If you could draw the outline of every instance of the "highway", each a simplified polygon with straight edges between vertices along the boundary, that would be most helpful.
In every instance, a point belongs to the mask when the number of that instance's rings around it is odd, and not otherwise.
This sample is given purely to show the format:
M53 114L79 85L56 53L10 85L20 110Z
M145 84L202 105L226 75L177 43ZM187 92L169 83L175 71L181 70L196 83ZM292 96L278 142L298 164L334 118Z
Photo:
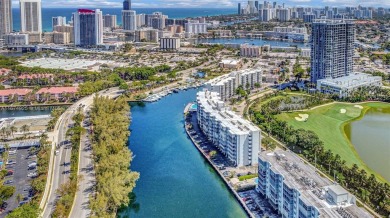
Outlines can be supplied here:
M93 104L93 94L80 100L67 109L60 117L57 122L54 132L50 134L50 140L52 140L52 156L50 162L47 184L40 207L43 209L41 216L45 218L51 217L51 215L54 210L56 201L59 197L55 191L69 180L70 170L70 165L71 149L70 145L64 143L66 140L66 133L69 128L69 126L73 124L72 118L78 110L79 105L86 105L84 108L84 112ZM76 194L75 209L77 208L81 211L79 214L79 210L74 210L76 215L72 215L69 217L88 217L89 213L88 207L80 208L88 202L89 193L83 194L85 189L90 188L92 183L94 182L94 175L84 175L81 173L84 177L80 183L78 193ZM80 149L81 149L79 171L87 167L92 165L90 150L85 152L86 143L86 138L82 137ZM108 92L102 91L98 93L101 95L114 97L118 95L119 88L112 88ZM58 155L54 155L56 148L59 152ZM78 202L83 202L79 204Z

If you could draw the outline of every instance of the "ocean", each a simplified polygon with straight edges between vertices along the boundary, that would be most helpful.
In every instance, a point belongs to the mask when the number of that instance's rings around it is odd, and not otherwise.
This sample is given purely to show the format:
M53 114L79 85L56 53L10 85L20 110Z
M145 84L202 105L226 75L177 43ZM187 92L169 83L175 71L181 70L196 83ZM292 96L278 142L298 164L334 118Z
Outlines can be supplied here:
M176 8L135 8L137 14L150 14L154 12L161 12L166 15L170 18L181 19L179 18L196 17L213 16L217 15L234 14L236 13L236 9L232 8ZM77 8L42 8L42 19L43 31L52 31L52 17L59 16L67 16L67 21L71 20L72 13L77 11ZM121 8L101 8L104 14L117 15L117 20L118 24L121 24ZM20 12L19 8L13 8L13 22L15 31L20 31Z

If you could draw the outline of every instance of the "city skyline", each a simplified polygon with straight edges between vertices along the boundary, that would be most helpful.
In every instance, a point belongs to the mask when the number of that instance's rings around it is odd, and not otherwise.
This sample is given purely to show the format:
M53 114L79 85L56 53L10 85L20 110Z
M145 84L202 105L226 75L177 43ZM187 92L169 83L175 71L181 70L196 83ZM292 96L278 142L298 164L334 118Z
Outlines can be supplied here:
M141 0L133 0L131 5L135 8L219 8L236 8L238 3L247 3L247 1L237 0L201 0L197 1L191 0L153 0L146 3ZM373 1L347 0L292 0L280 1L280 0L276 3L280 4L284 3L288 6L319 7L330 6L342 7L349 6L356 6L360 5L364 6L381 7L390 7L390 1L385 0ZM78 1L74 0L42 0L42 8L78 8L82 7L91 8L103 8L107 7L114 8L123 8L123 0L89 0L91 1L82 0ZM18 8L19 0L12 0L12 4L13 8Z

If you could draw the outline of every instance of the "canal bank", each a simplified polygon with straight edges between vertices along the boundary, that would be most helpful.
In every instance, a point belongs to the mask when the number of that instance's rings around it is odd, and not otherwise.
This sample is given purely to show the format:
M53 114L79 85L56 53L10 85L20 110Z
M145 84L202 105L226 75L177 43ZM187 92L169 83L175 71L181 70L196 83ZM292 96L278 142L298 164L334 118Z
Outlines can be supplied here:
M212 217L221 218L230 217L234 218L247 217L245 212L219 176L206 160L201 156L188 137L184 129L183 109L187 103L196 100L196 88L169 95L156 102L132 104L131 115L132 123L130 127L131 133L129 140L129 146L133 153L134 158L131 169L141 173L134 192L132 204L120 212L120 217L166 217L174 218L191 217Z

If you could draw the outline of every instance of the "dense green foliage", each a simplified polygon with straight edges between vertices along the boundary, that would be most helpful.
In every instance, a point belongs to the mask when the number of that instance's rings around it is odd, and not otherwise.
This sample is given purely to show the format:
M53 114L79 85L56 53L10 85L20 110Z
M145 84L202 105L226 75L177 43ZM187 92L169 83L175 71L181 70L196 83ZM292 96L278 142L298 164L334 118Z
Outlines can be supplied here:
M343 99L340 99L337 97L334 98L340 101L355 102L371 101L375 101L390 102L390 89L379 87L374 87L360 87L352 92L348 97Z
M29 204L25 204L17 208L7 215L6 218L35 218L39 217L40 211L40 210L37 204L33 203L27 203Z
M70 180L66 183L61 185L57 192L60 197L56 203L56 206L52 216L55 217L68 217L71 210L74 199L76 193L78 188L77 184L78 180L77 172L78 172L79 151L81 135L86 131L81 125L84 118L84 114L80 111L72 117L74 124L72 128L68 129L66 134L70 139L71 147L72 145L71 151L70 174Z
M335 174L337 177L337 181L356 195L363 201L368 204L379 213L386 216L390 215L390 186L386 183L377 182L376 176L372 174L368 176L365 170L360 168L355 164L351 167L347 166L345 160L342 160L338 154L334 155L331 150L325 150L322 142L316 133L309 130L295 129L287 124L289 123L277 119L276 116L283 111L283 100L279 99L271 100L263 104L258 111L251 110L250 114L255 123L259 125L261 129L267 132L286 144L288 148L299 154L304 156L308 160L317 165L317 167L331 175Z
M96 195L91 196L91 201L92 217L115 217L118 209L122 206L130 204L129 194L135 186L135 182L139 177L139 173L130 171L130 164L132 160L132 154L127 145L127 141L130 133L128 129L130 122L129 116L130 110L128 103L122 99L114 100L102 97L96 96L91 111L91 119L93 126L93 130L92 145L94 157L96 177L97 182L96 187Z
M51 111L51 115L52 119L49 122L47 126L47 130L49 131L53 131L57 122L59 118L65 110L65 108L61 107L60 108L56 108Z
M240 176L237 178L241 181L242 181L258 177L258 174L249 174L251 175L246 175Z

